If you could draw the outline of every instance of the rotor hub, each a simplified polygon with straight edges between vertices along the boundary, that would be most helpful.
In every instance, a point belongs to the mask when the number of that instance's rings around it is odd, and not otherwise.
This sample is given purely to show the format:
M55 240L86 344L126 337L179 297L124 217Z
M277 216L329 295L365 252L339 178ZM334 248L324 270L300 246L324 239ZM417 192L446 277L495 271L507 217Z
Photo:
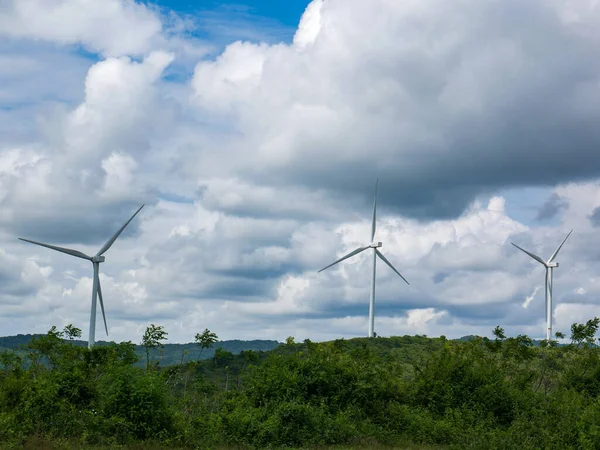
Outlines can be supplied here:
M377 248L382 247L382 242L374 242L369 246L372 248Z
M555 268L559 267L559 263L557 262L554 262L547 264L547 267L550 268Z
M90 260L95 263L100 263L105 261L105 257L103 256L95 256Z

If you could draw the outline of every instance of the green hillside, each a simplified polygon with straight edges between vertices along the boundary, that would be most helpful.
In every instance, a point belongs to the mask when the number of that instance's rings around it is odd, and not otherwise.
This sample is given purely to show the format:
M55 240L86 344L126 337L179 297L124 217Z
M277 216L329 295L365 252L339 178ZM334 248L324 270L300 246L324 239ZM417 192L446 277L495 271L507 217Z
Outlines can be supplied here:
M417 336L293 343L293 338L269 351L243 350L236 354L217 347L211 358L166 366L158 358L141 367L136 347L129 342L100 345L91 350L62 336L56 329L32 339L19 351L0 354L0 448L200 448L359 448L466 449L600 449L600 350L595 344L600 318L571 326L570 345L558 346L555 340L536 346L527 336L505 337L502 328L494 329L495 339L450 340Z

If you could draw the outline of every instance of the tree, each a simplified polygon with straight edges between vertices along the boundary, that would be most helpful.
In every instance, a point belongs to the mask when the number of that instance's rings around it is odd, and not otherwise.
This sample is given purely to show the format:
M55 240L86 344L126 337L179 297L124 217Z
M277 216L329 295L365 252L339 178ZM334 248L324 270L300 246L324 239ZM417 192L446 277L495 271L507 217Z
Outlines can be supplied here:
M62 344L63 332L57 330L56 326L52 326L50 330L44 335L33 337L27 345L28 352L28 356L36 370L44 359L48 361L53 365L55 365L57 360L57 348Z
M166 340L168 334L162 326L157 326L152 324L148 327L147 327L142 339L142 345L145 349L147 360L146 370L150 369L149 368L149 353L150 349L159 347L161 348L165 347L161 341Z
M196 344L201 348L198 355L198 361L200 358L200 356L203 350L208 349L218 340L218 336L207 328L201 333L197 333L195 336L195 340Z
M259 360L259 356L258 353L252 350L244 350L239 354L241 355L243 359L245 364L244 364L243 368L244 370L246 366L251 363L255 363Z
M230 352L225 350L221 347L220 347L216 349L214 357L214 364L216 368L219 362L220 362L224 364L232 360L234 355Z
M74 338L78 338L82 336L82 334L81 329L75 327L71 324L65 326L63 332L64 336L66 336L69 340L73 340Z
M571 339L572 343L579 347L584 344L588 346L593 345L594 341L594 337L598 330L600 325L600 318L596 317L594 319L588 320L586 324L580 324L574 323L571 327Z
M495 326L497 327L493 330L493 335L495 336L497 340L502 340L506 339L505 330L499 326Z

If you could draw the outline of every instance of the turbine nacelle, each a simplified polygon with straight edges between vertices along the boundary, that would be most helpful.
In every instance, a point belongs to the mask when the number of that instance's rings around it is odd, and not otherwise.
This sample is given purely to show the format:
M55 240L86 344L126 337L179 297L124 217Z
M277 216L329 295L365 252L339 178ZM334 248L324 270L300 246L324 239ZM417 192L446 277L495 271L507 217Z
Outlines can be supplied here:
M93 256L91 259L92 262L95 263L100 263L105 261L105 257L103 256Z
M551 262L553 263L548 263L547 262L546 267L551 268L555 268L559 267L559 263L557 262Z
M382 247L382 242L374 242L372 243L371 243L369 247L372 248L378 248Z

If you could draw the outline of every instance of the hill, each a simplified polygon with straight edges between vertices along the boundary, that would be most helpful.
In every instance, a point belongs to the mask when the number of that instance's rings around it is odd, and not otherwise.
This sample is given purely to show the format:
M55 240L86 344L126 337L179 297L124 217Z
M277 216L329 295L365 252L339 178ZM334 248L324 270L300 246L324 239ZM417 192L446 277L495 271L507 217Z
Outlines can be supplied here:
M238 354L217 347L212 358L169 365L165 354L182 352L194 344L171 344L147 367L134 367L140 347L130 343L102 343L88 351L84 341L68 341L55 332L32 340L33 336L10 337L1 344L14 346L29 340L29 348L0 355L0 448L47 448L227 448L325 448L336 445L345 448L381 448L389 444L401 448L467 448L492 450L553 449L573 448L600 449L600 350L595 346L600 317L583 324L573 324L569 345L558 347L555 341L536 347L528 336L505 337L499 328L496 339L449 340L444 337L408 336L345 339L316 343L307 340L296 344L292 338L268 351L241 350ZM251 341L237 341L239 347Z
M219 347L236 356L234 366L244 366L241 353L249 350L260 353L267 352L277 349L282 352L297 351L305 350L308 340L303 343L294 343L286 346L275 340L226 340L216 342L212 347L201 352L195 343L175 344L164 344L164 348L150 350L151 362L156 363L161 367L165 367L197 360L210 360L214 358L215 352ZM364 338L339 339L332 341L350 350L366 345L380 357L394 358L402 362L408 368L421 360L423 356L440 349L446 338L429 338L425 336L406 336L378 337L374 339ZM0 337L0 353L4 350L18 351L35 337L45 336L41 334L19 334L14 336ZM135 352L139 359L136 365L142 367L145 363L145 350L143 346L135 343ZM87 347L87 341L81 340L72 340L72 345ZM112 341L100 341L95 342L98 347L111 345ZM453 341L467 341L477 338L474 336L466 336Z
M160 366L167 366L198 359L209 359L213 358L216 350L219 347L235 355L245 351L251 350L257 352L263 352L271 350L279 346L280 342L273 340L226 340L216 342L212 347L201 352L200 356L198 347L195 343L175 344L165 344L164 348L151 350L151 360L154 362L158 361ZM18 351L35 337L46 336L41 334L19 334L14 336L10 336L0 337L0 353L4 350ZM135 344L135 353L141 360L136 364L143 367L145 359L145 350L143 346ZM72 344L78 346L87 347L87 341L79 340L72 340ZM97 341L96 346L109 346L113 341Z

